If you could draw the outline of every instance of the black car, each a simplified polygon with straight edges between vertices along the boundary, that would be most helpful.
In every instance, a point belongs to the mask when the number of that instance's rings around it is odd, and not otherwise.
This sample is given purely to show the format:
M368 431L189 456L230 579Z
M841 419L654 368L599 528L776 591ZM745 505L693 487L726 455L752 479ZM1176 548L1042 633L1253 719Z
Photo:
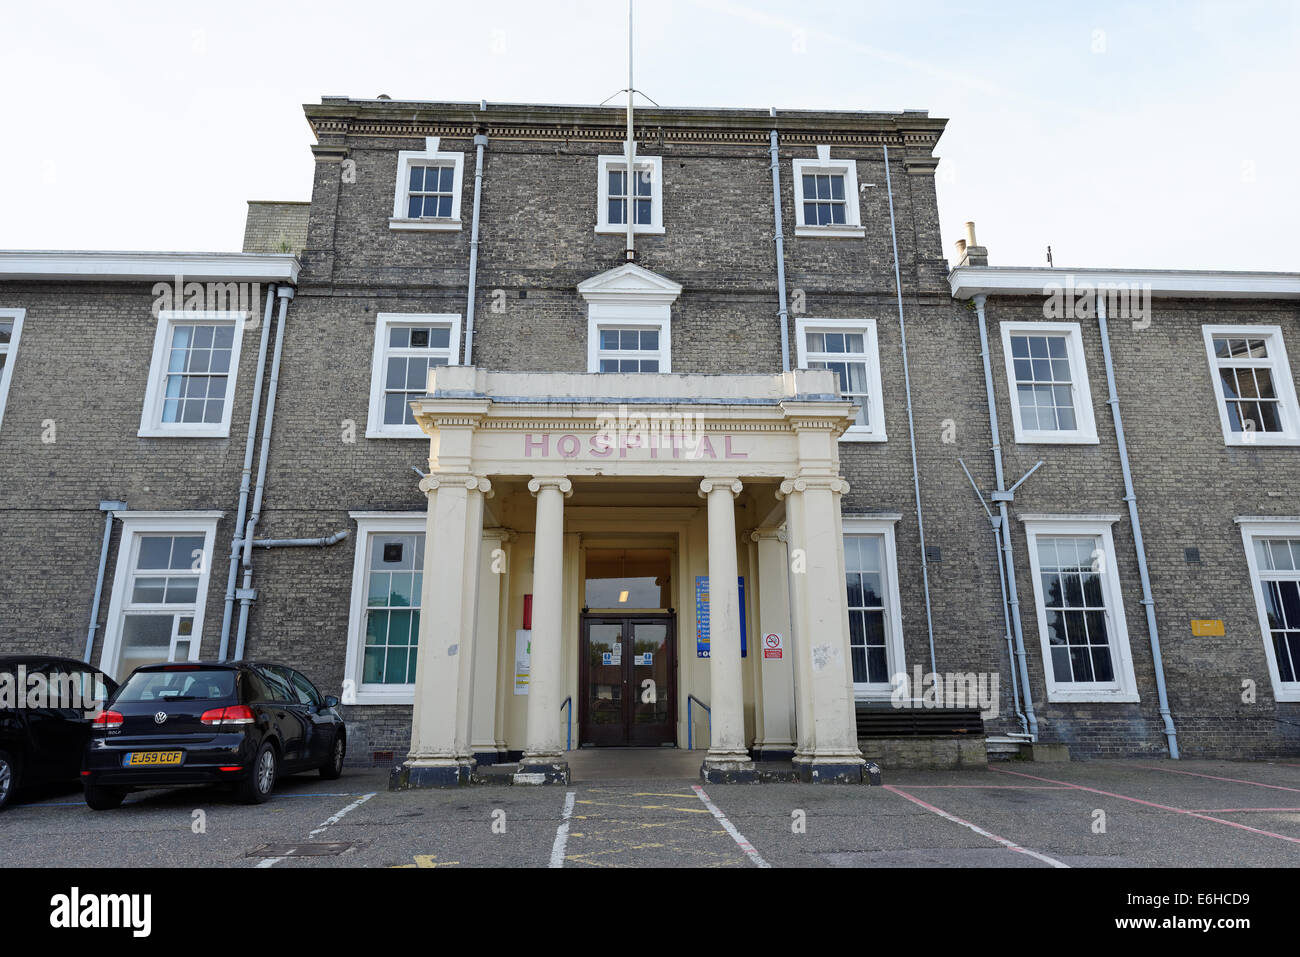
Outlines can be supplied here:
M346 730L334 696L323 696L303 674L282 665L247 662L188 662L144 666L133 671L94 722L81 773L87 805L96 811L119 807L129 790L196 784L230 783L247 804L268 801L278 776L316 769L328 780L341 776L346 748Z
M94 714L117 688L117 683L102 672L78 660L54 656L12 655L0 657L0 809L8 803L20 786L77 781Z

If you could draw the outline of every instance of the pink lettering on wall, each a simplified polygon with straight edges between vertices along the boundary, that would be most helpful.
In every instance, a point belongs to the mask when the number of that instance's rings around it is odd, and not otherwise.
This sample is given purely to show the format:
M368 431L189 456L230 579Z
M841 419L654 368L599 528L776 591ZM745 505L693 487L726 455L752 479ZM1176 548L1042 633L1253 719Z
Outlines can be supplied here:
M543 433L540 439L535 438L532 433L526 433L524 439L524 453L525 457L533 457L535 450L539 450L540 456L545 457L549 455L549 433Z
M557 442L557 450L562 457L567 458L574 458L579 454L580 448L580 441L576 435L570 434L564 434Z
M737 452L733 450L732 445L733 436L729 434L724 436L724 457L727 459L744 459L748 458L748 452Z

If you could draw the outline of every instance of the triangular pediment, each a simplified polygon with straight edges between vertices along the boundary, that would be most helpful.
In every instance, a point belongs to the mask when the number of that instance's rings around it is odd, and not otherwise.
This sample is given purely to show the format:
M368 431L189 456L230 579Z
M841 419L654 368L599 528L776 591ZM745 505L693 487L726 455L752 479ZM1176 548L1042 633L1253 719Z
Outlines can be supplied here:
M681 285L631 262L586 279L577 286L578 292L589 302L618 302L631 304L640 303L648 304L671 303L677 299L683 289Z

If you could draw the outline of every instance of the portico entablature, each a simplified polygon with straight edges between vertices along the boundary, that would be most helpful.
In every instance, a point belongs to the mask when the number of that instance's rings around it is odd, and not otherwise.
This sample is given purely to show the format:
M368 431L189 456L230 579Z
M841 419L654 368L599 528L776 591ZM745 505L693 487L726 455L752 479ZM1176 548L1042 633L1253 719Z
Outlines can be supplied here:
M498 373L460 365L431 369L428 395L412 402L416 420L432 438L430 467L483 475L654 476L750 477L784 479L803 474L838 474L838 437L854 422L855 404L839 397L833 371L803 370L778 375L588 374Z

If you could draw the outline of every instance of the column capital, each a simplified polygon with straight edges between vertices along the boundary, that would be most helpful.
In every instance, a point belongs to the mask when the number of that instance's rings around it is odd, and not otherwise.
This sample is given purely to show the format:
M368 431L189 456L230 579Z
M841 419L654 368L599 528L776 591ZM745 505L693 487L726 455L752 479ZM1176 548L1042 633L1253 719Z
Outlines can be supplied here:
M431 473L422 477L419 483L419 489L427 494L431 494L441 488L462 487L470 491L480 491L486 498L491 498L494 493L490 480L485 477L462 473Z
M767 540L773 540L783 542L787 542L787 537L786 530L781 527L768 526L751 529L744 533L744 539L749 541L756 542Z
M848 493L851 485L841 476L827 476L798 476L794 478L784 480L780 485L776 494L778 499L782 499L796 492L804 492L810 490L826 490L843 495Z
M483 528L483 539L503 543L514 542L518 536L516 532L512 529L494 526Z
M529 492L536 497L542 489L554 489L562 493L566 499L572 496L572 483L566 476L537 476L530 479L527 485Z
M733 497L739 494L743 489L743 485L738 478L706 478L700 482L698 493L701 498L706 498L708 494L716 489L724 489L729 490Z

